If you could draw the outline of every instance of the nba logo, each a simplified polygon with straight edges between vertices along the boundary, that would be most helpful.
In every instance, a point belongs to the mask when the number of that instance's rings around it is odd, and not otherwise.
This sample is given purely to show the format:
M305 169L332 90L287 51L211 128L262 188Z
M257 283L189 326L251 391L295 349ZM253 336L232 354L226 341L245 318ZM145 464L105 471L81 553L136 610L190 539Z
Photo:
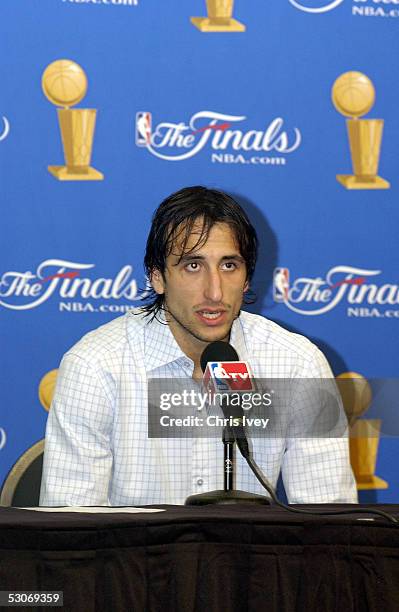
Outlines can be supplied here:
M273 278L273 297L274 301L279 302L284 302L288 301L289 295L288 296L289 288L289 269L287 268L277 267L279 268L275 268Z
M211 363L210 368L214 381L215 386L217 389L217 391L230 391L230 387L226 380L222 380L225 378L228 378L228 375L224 369L218 362L214 363Z
M136 112L136 134L135 141L137 146L145 147L151 144L151 134L152 120L152 116L150 112Z

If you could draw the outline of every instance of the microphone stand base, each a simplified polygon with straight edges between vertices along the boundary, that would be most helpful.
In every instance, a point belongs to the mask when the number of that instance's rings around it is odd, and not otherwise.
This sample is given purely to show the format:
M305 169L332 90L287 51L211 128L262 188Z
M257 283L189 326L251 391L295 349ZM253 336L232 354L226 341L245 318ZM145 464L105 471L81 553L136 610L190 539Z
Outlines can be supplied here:
M238 490L224 491L226 490L216 490L207 492L199 494L195 494L188 497L185 501L185 505L194 505L225 504L225 505L229 504L250 503L264 505L270 505L271 501L270 498L260 495Z

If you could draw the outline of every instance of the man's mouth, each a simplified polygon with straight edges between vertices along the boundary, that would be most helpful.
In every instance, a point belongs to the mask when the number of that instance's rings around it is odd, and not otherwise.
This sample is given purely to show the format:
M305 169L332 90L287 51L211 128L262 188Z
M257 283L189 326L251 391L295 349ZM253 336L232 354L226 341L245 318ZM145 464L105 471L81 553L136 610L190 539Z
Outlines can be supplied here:
M212 310L204 309L203 310L199 310L196 314L204 321L211 323L217 323L221 321L224 316L226 311L224 310Z
M201 315L205 317L206 318L212 319L216 319L223 311L217 311L213 312L207 311L200 311Z

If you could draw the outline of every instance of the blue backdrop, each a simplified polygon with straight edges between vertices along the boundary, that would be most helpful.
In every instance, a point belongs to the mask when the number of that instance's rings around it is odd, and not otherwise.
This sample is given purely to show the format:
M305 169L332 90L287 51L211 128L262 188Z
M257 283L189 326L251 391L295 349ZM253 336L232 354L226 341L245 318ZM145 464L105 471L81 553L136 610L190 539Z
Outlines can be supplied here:
M226 190L242 202L258 228L262 246L254 286L259 300L251 309L311 338L324 350L336 375L352 370L367 378L397 377L397 335L399 307L397 236L398 230L398 161L399 123L397 119L398 86L392 60L398 50L399 4L374 0L235 0L233 17L246 27L244 32L204 32L195 27L189 18L208 15L205 1L101 0L1 0L0 189L2 203L0 261L1 370L3 377L0 419L0 485L19 456L44 435L47 414L38 400L38 383L47 372L57 367L63 353L85 333L137 304L145 284L142 263L144 246L152 212L164 197L183 186L201 184ZM87 96L73 108L98 109L91 165L105 176L103 180L57 180L46 167L65 164L56 107L43 94L41 80L47 65L65 58L80 64L88 78ZM335 176L353 172L344 116L335 110L330 93L335 80L348 71L360 71L372 81L377 96L365 119L384 119L378 174L391 183L388 189L346 189ZM387 489L361 492L364 501L398 502L399 486L396 467L399 451L398 437L381 437L376 473L390 484ZM276 267L287 285L272 283Z

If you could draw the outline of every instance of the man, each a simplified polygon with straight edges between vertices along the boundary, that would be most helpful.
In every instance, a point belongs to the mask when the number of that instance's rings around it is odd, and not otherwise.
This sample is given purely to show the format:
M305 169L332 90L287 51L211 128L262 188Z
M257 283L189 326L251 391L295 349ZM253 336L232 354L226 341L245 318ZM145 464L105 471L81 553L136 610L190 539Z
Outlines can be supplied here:
M255 268L257 249L256 234L245 213L233 199L224 193L202 187L184 188L166 199L155 213L147 243L145 265L152 287L147 305L113 321L88 334L64 356L59 373L56 390L47 425L41 505L107 505L182 504L188 495L222 487L222 443L216 438L148 439L147 383L150 378L201 378L200 356L211 341L230 341L242 360L249 361L257 378L330 378L332 374L322 353L304 337L291 333L262 317L240 311ZM349 463L347 438L298 438L252 439L254 459L274 486L281 470L289 501L298 503L319 502L357 502L356 489ZM242 458L237 457L237 488L258 493L265 493Z

